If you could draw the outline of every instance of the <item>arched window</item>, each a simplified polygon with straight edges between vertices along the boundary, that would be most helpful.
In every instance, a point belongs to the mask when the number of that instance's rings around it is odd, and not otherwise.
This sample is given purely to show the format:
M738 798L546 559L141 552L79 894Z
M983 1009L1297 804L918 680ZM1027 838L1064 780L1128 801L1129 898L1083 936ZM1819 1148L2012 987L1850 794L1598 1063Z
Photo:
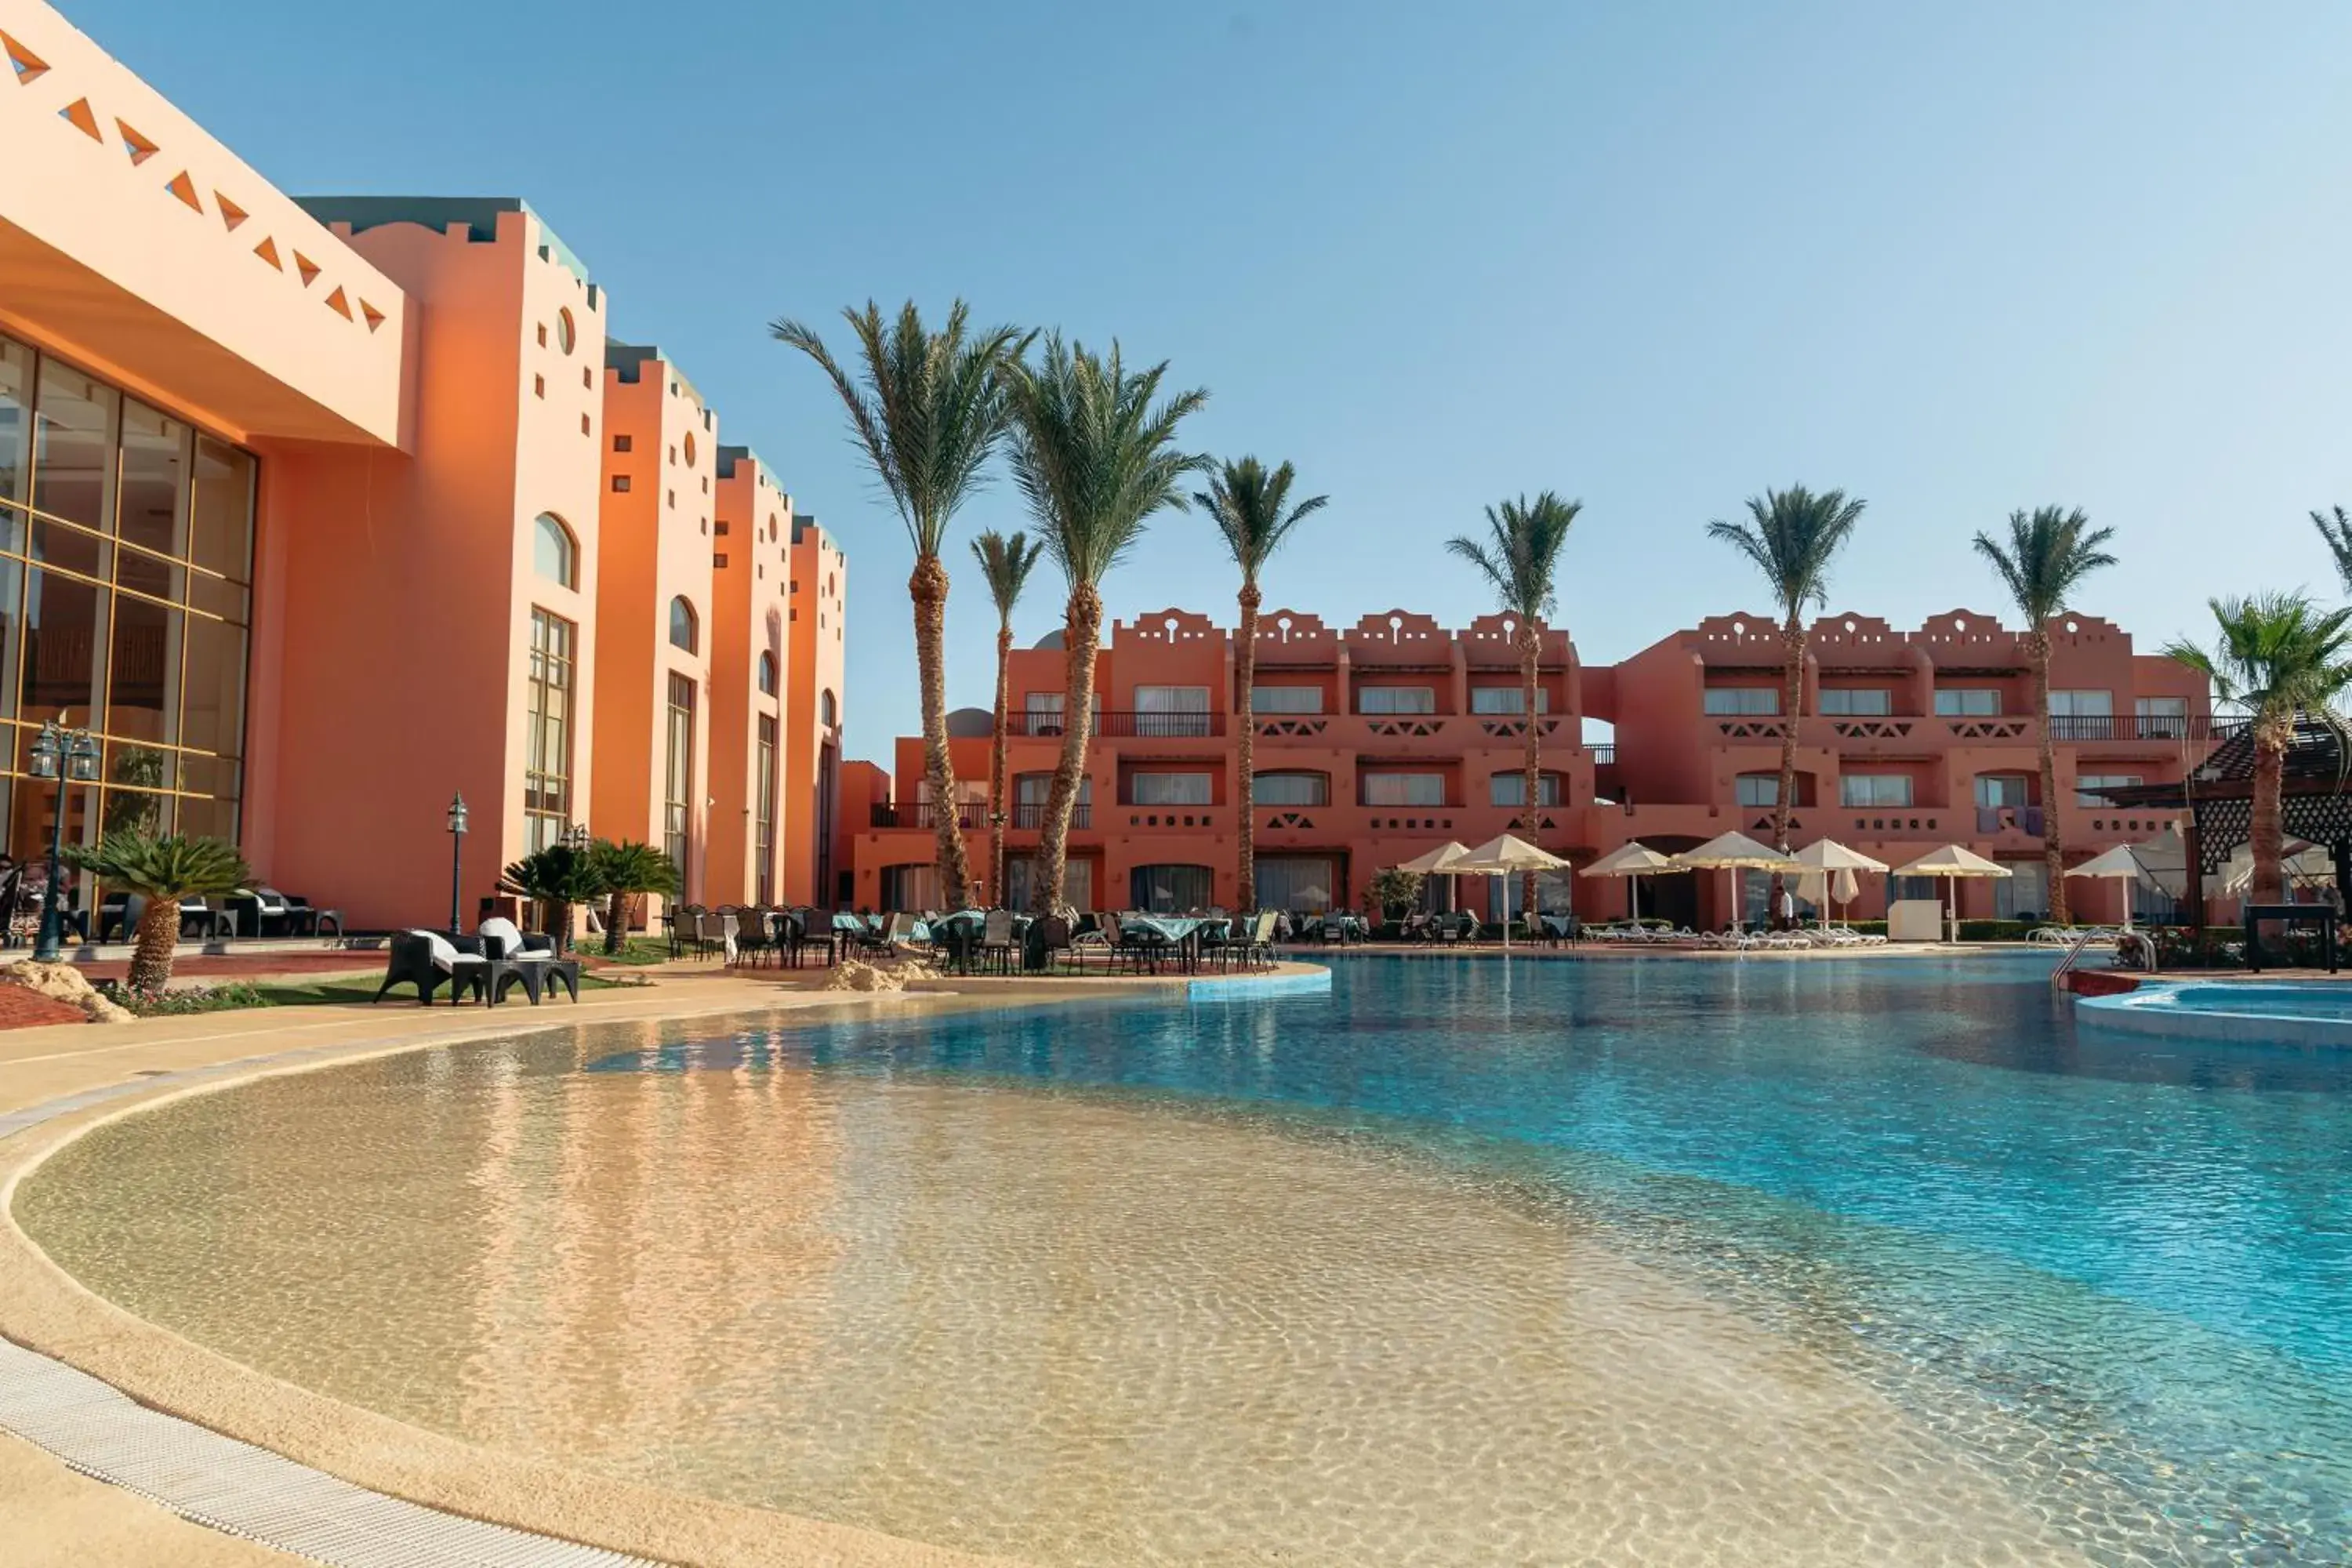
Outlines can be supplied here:
M571 589L577 589L577 545L570 531L560 519L550 513L541 513L534 521L534 566L539 576Z
M696 613L688 599L681 595L673 599L670 608L669 627L669 640L674 647L689 653L698 652L698 626Z
M777 661L772 652L763 651L760 657L757 670L758 689L761 694L772 696L776 695L778 681Z
M820 721L823 725L829 728L837 724L837 704L834 694L829 689L821 693L820 709Z

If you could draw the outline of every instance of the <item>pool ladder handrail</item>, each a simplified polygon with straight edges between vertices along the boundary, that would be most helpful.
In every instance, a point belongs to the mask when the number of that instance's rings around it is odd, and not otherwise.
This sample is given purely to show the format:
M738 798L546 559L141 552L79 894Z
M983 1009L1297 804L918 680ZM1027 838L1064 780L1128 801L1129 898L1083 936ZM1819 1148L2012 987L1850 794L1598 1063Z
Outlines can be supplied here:
M2050 984L2055 988L2063 986L2065 975L2074 968L2085 947L2104 933L2093 929L2077 937L2062 962L2053 972ZM2153 940L2144 932L2134 929L2115 933L2118 942L2135 944L2145 956L2147 972L2152 974L2158 971L2158 954Z

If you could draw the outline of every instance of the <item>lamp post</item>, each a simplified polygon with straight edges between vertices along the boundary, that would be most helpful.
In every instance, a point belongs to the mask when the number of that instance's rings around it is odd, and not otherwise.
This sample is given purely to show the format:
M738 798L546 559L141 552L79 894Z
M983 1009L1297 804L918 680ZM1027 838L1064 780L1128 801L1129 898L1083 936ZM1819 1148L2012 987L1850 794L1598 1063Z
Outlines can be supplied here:
M39 928L34 956L37 962L53 964L61 959L61 942L59 900L66 809L66 791L68 782L88 782L96 778L99 744L87 731L63 729L54 721L45 724L30 749L29 770L33 776L58 782L53 801L53 829Z
M462 870L462 839L467 829L467 809L461 792L455 794L447 814L447 829L452 837L452 878L448 927L448 934L453 940L461 934L460 889Z
M583 824L573 823L562 834L561 842L572 852L576 866L584 861L593 841L589 829ZM562 920L559 928L553 934L558 956L569 950L574 921L572 905L561 905Z

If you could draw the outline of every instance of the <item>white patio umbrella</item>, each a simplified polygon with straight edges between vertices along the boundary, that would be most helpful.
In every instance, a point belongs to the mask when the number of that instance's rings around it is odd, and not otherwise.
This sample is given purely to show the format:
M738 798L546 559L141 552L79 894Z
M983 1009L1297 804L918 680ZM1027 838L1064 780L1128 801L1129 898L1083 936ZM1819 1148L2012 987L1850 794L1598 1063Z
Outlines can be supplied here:
M2288 885L2305 887L2332 880L2334 876L2332 853L2326 848L2298 840L2290 840L2281 861L2281 873ZM2250 891L2254 869L2250 848L2242 848L2224 868L2222 891L2231 896L2243 897Z
M1455 864L1469 854L1467 847L1457 841L1450 840L1441 846L1410 860L1401 863L1396 869L1429 876L1443 875L1452 877L1455 871Z
M1803 879L1809 885L1808 897L1812 896L1809 886L1819 886L1824 894L1833 893L1839 903L1850 903L1858 892L1857 872L1886 873L1888 865L1830 839L1821 839L1796 852L1793 858L1808 869ZM1818 900L1823 911L1822 925L1827 928L1829 899L1825 896Z
M1680 865L1692 869L1726 869L1734 873L1735 902L1740 912L1735 923L1744 929L1745 905L1738 897L1739 889L1738 873L1750 869L1777 870L1786 874L1797 874L1804 868L1795 858L1766 846L1743 834L1732 830L1674 858Z
M1960 878L2008 878L2013 874L2009 868L1957 845L1947 845L1896 868L1892 875L1940 877L1947 880L1948 900L1948 941L1957 935L1956 882Z
M2155 881L2140 860L2133 846L2118 845L2088 861L2064 871L2065 877L2098 879L2113 879L2154 885ZM2132 930L2132 900L2126 889L2124 899L2124 930Z
M1628 879L1631 901L1631 919L1639 921L1638 890L1640 879L1644 876L1682 873L1690 868L1637 841L1632 841L1579 871L1579 875L1589 877L1617 877Z
M1503 834L1470 851L1449 868L1454 874L1503 877L1568 868L1570 862L1507 833ZM1503 945L1507 952L1509 924L1507 898L1503 925Z

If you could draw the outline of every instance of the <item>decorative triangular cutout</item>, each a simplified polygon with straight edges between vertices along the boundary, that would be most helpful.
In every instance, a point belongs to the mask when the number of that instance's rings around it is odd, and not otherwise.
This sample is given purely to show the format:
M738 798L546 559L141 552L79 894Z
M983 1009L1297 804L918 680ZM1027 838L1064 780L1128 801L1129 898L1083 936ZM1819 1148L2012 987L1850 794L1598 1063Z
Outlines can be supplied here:
M83 98L76 100L59 111L60 117L67 120L93 140L102 142L104 139L98 126L95 116L87 99Z
M352 311L344 289L339 286L326 298L325 304L348 320L352 319Z
M385 319L383 313L373 307L362 299L358 301L361 311L369 331L373 332L380 327Z
M233 232L247 218L247 213L236 204L215 190L215 202L226 228Z
M134 165L140 164L158 151L156 145L118 117L115 123L131 160Z
M307 288L321 271L319 266L296 250L292 253L295 265L303 285Z
M255 248L255 254L275 268L283 269L279 255L272 237L265 237Z
M20 84L29 84L47 70L47 63L16 39L4 33L0 33L0 51L5 51Z
M166 184L170 193L194 211L202 212L202 204L188 173L184 171Z

